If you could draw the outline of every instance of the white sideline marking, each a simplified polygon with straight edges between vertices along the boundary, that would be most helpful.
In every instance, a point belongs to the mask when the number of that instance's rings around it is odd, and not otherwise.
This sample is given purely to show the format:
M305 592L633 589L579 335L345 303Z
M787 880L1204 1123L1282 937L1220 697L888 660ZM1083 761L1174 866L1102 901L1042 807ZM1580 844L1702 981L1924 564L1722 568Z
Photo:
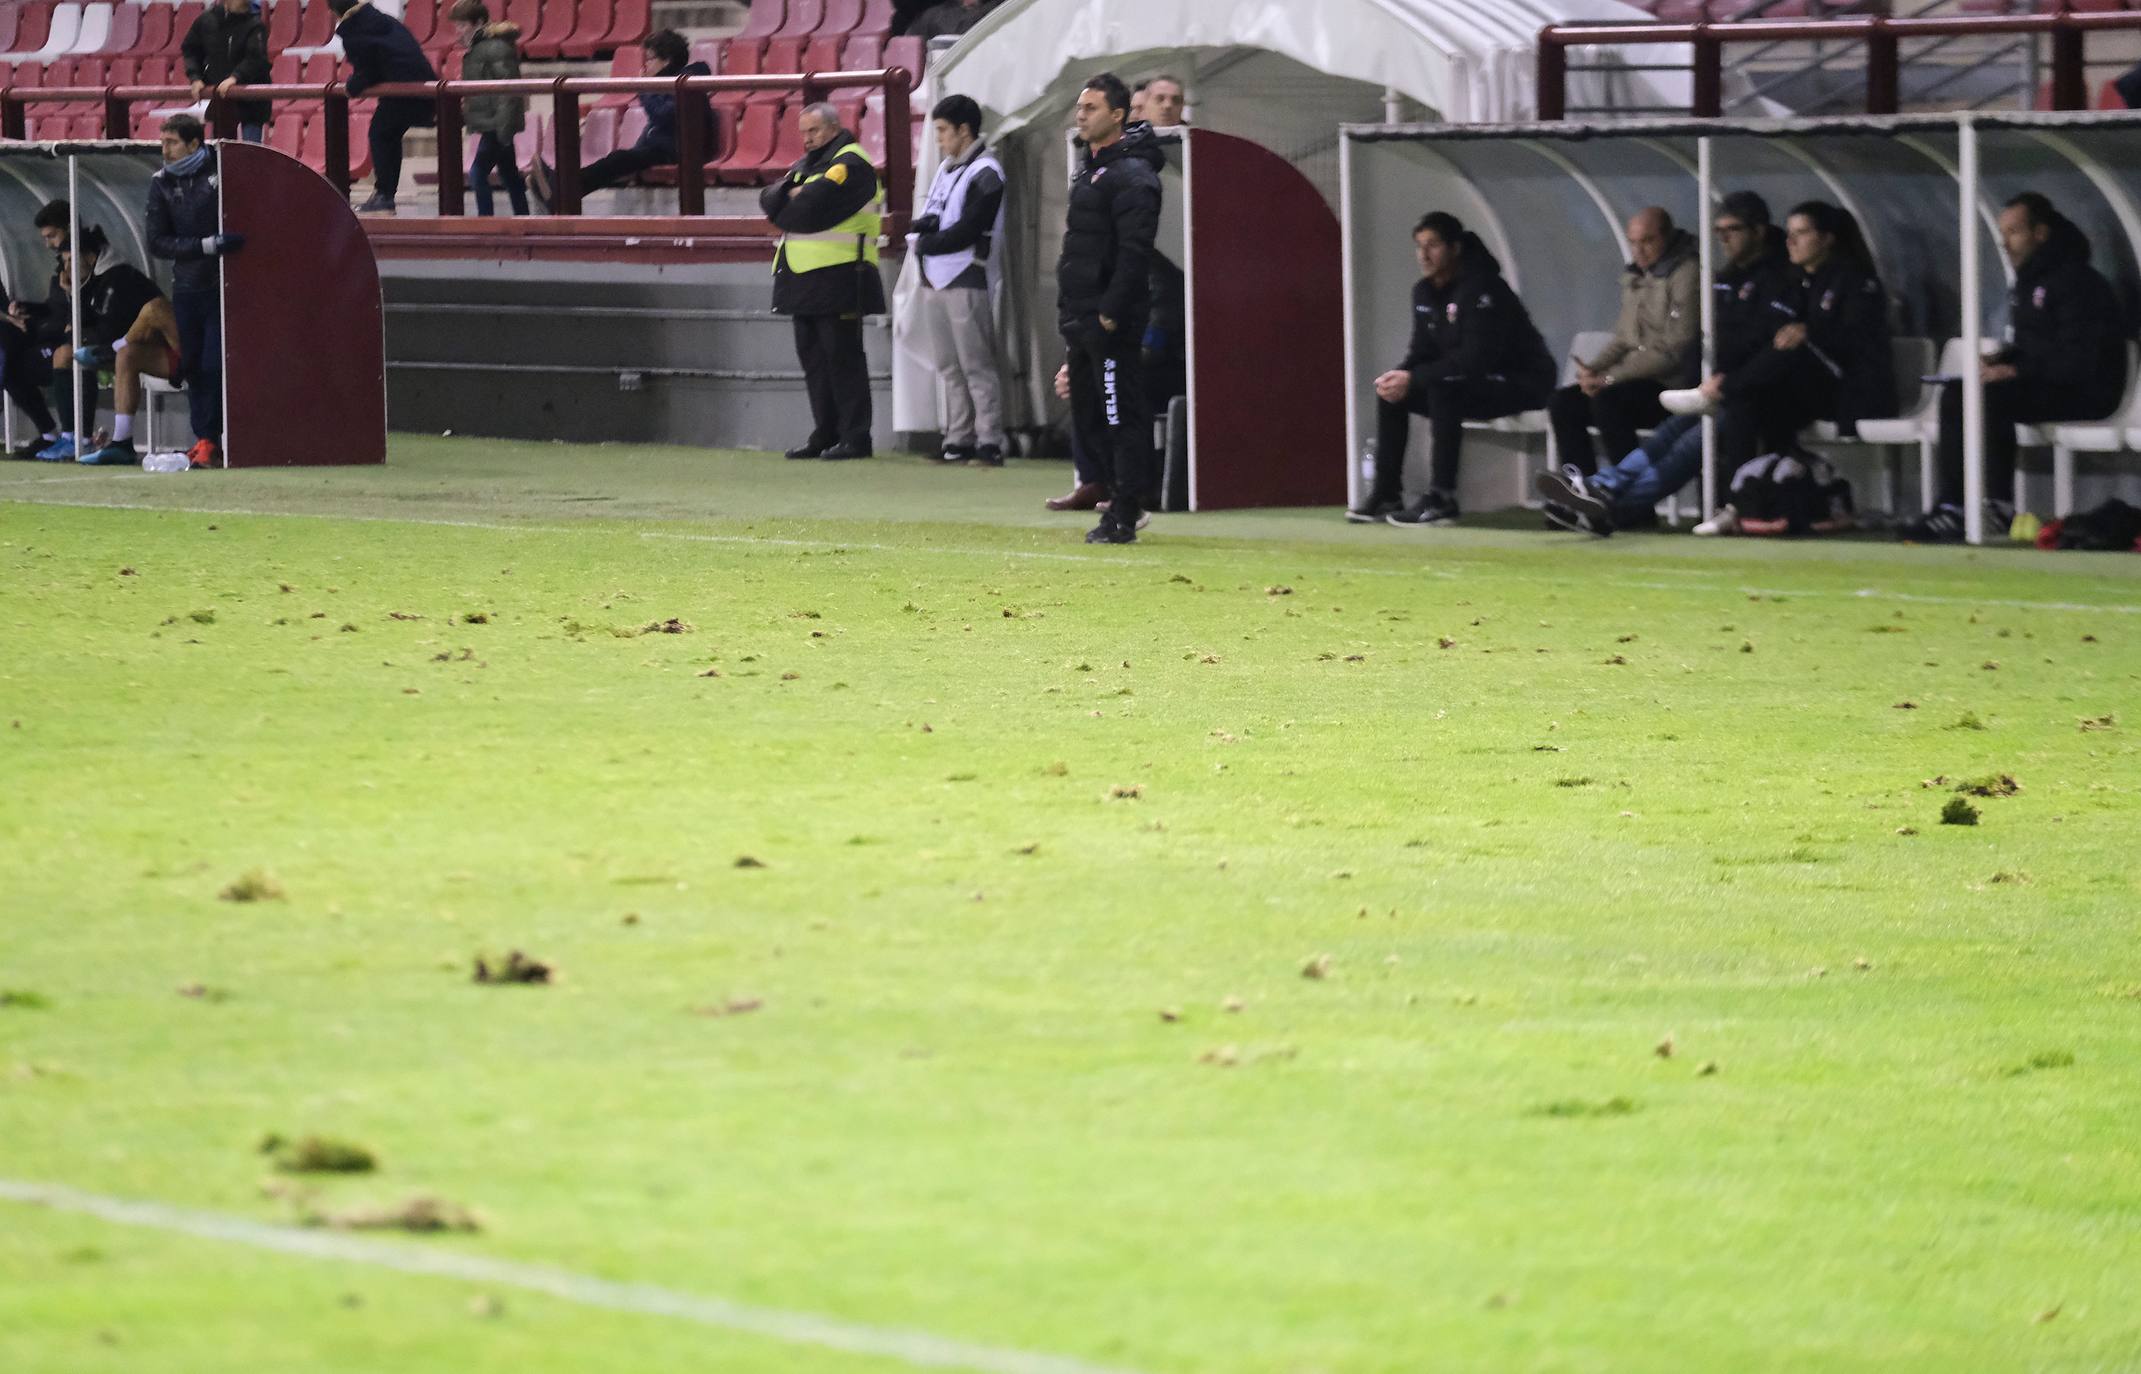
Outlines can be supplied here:
M1129 567L1136 556L930 545L894 545L846 540L619 530L585 526L566 527L418 517L58 500L52 501L8 495L0 503L71 508L263 518L288 518L400 524L517 533L580 535L621 535L647 540L840 549L888 553L936 553L975 557L1077 562ZM1704 583L1662 583L1621 576L1591 579L1602 585L1634 589L1745 595L1772 595L1786 598L1900 601L1908 603L2043 611L2141 615L2141 605L2124 603L2089 603L1920 594L1865 587L1843 592ZM1335 566L1328 570L1337 575L1459 579L1480 574L1435 567L1385 568ZM1495 568L1484 576L1564 585L1568 579Z
M86 1193L61 1185L0 1179L0 1199L91 1216L104 1221L234 1243L307 1258L368 1265L408 1274L511 1287L608 1310L677 1319L800 1345L901 1361L918 1367L971 1371L977 1374L1136 1374L1128 1369L1090 1364L1070 1358L965 1343L917 1331L864 1325L814 1314L759 1307L642 1284L611 1281L552 1268L353 1237L335 1232L265 1224L240 1217Z

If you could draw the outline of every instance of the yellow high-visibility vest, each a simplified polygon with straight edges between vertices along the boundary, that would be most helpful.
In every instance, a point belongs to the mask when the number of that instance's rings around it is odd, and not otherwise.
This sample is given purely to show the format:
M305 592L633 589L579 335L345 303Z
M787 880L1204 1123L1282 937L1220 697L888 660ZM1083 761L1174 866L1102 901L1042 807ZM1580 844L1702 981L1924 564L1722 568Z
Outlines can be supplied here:
M880 260L879 241L885 197L881 179L872 202L829 230L815 233L787 233L781 240L775 266L784 261L791 272L801 273L860 262L876 265ZM800 183L798 189L821 179L843 180L852 173L848 164L874 172L868 159L859 147L850 144L823 170Z

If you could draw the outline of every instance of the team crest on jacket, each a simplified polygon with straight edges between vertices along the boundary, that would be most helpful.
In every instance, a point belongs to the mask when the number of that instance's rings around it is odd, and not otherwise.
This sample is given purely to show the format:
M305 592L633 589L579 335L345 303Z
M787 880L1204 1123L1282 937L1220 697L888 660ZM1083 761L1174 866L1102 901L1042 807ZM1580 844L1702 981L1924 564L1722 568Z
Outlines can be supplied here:
M1455 323L1458 317L1459 310L1459 306L1457 302L1453 301L1446 306L1446 318L1451 323Z
M1493 303L1491 295L1487 293L1482 293L1476 303L1477 308L1491 308Z
M1755 290L1755 283L1750 280L1741 287L1738 292L1738 299L1743 302L1751 300Z
M1824 292L1819 304L1819 309L1824 312L1832 311L1835 303L1835 291L1833 287Z
M2042 309L2047 301L2047 289L2044 285L2040 285L2035 288L2032 297L2033 308Z

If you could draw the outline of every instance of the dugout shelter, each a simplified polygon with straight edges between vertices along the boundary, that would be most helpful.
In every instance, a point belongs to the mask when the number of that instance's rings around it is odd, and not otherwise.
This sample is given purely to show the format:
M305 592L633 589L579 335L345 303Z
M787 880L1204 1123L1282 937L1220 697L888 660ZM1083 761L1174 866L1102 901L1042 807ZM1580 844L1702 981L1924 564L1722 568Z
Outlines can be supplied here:
M1919 507L1928 503L1939 389L1921 379L1948 374L1966 377L1966 503L1972 543L1984 539L1979 369L1983 348L2003 337L2011 271L1996 236L1999 208L2020 191L2042 191L2090 237L2096 265L2123 300L2130 338L2141 292L2141 116L2017 112L1811 119L1514 123L1457 128L1420 123L1346 126L1340 147L1347 349L1345 399L1350 453L1373 428L1372 379L1404 346L1415 266L1409 228L1428 208L1454 212L1494 251L1557 356L1566 358L1578 333L1611 328L1626 250L1622 226L1635 210L1657 203L1701 238L1706 277L1716 249L1707 222L1724 193L1745 188L1762 194L1780 224L1794 203L1821 198L1851 210L1863 227L1889 298L1899 386L1895 418L1862 423L1856 445L1817 425L1807 442L1841 460L1871 451L1883 459L1879 485L1893 510L1915 453ZM2130 485L2141 438L2141 392L2131 382L2122 407L2102 422L2022 428L2022 444L2052 453L2052 510L2062 515L2077 506L2077 459L2095 454L2091 498ZM1520 498L1544 455L1544 415L1494 422L1480 438L1511 451ZM1715 509L1721 480L1712 445L1703 470L1703 508ZM1468 453L1468 483L1491 464Z
M1514 120L1534 114L1536 36L1545 24L1578 20L1646 20L1647 14L1614 0L1172 0L1007 0L932 64L919 109L952 92L974 97L984 110L987 137L1005 163L1009 199L999 324L1005 340L1007 424L1033 428L1062 419L1050 386L1063 351L1055 330L1053 273L1067 200L1066 132L1078 90L1093 72L1112 69L1130 83L1166 71L1187 82L1192 126L1171 149L1160 247L1187 275L1189 394L1183 450L1188 508L1335 503L1343 494L1341 475L1319 460L1343 443L1343 405L1332 398L1342 348L1338 235L1340 124L1391 119ZM910 335L896 306L893 391L896 430L927 434L936 426L935 378L924 340ZM1686 72L1610 70L1580 74L1578 92L1600 103L1668 105L1688 99ZM934 144L925 137L918 192L935 170Z
M370 244L348 201L305 165L269 147L225 141L218 144L222 231L246 234L246 249L224 260L222 293L224 354L224 466L235 467L382 463L386 439L385 377L380 282ZM150 256L145 223L147 188L162 159L155 143L115 142L0 143L0 276L10 296L43 302L55 262L31 226L38 208L54 199L69 199L77 226L101 225L112 243L107 257L133 263L171 290L171 263ZM183 410L183 399L152 387L144 404ZM22 422L9 405L10 431Z

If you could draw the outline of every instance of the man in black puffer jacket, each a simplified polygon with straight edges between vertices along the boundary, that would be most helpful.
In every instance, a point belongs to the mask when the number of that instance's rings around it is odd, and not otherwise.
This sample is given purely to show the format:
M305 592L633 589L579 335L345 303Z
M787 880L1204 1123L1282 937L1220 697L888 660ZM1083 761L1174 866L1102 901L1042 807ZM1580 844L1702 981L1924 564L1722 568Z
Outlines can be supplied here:
M1984 493L1989 525L2004 530L2012 521L2017 425L2103 419L2118 406L2126 391L2127 336L2115 291L2091 265L2091 246L2083 233L2041 194L2027 191L2007 203L1999 219L2000 236L2015 273L2009 296L2009 327L2005 346L1983 366ZM1937 506L1903 532L1905 538L1921 542L1958 542L1965 536L1963 382L1947 384L1941 398Z
M1356 523L1386 522L1406 528L1454 524L1460 515L1457 493L1464 421L1502 417L1546 406L1556 385L1556 364L1528 313L1484 243L1451 214L1433 211L1418 221L1413 236L1422 275L1413 292L1413 330L1407 353L1397 366L1374 379L1378 408L1376 465L1369 494L1346 517ZM1427 417L1432 432L1430 489L1409 507L1399 501L1412 415Z
M345 83L348 96L357 97L372 86L384 83L429 83L439 79L420 44L400 21L372 7L368 0L328 0L330 10L338 17L336 31L353 72ZM404 136L412 128L433 126L437 120L434 102L426 98L398 97L377 99L368 133L375 187L373 195L359 207L359 213L394 214L402 166Z
M194 98L231 96L233 87L269 83L272 73L264 18L253 0L212 0L189 28L181 44L185 72ZM233 107L243 140L260 143L272 111L269 101L237 101Z
M1107 509L1087 538L1088 543L1134 544L1153 478L1152 405L1143 385L1141 353L1151 308L1151 260L1160 217L1163 153L1145 122L1128 123L1130 91L1112 72L1092 77L1080 93L1075 114L1077 131L1086 148L1085 159L1070 188L1065 234L1057 271L1059 327L1067 345L1073 423L1080 448L1105 475L1110 495Z
M188 455L193 467L217 466L221 461L223 355L220 259L244 248L245 235L222 232L217 151L205 144L202 124L190 114L167 117L162 128L163 167L150 179L145 222L151 255L173 261L174 283L172 301L178 337L178 351L194 440Z

